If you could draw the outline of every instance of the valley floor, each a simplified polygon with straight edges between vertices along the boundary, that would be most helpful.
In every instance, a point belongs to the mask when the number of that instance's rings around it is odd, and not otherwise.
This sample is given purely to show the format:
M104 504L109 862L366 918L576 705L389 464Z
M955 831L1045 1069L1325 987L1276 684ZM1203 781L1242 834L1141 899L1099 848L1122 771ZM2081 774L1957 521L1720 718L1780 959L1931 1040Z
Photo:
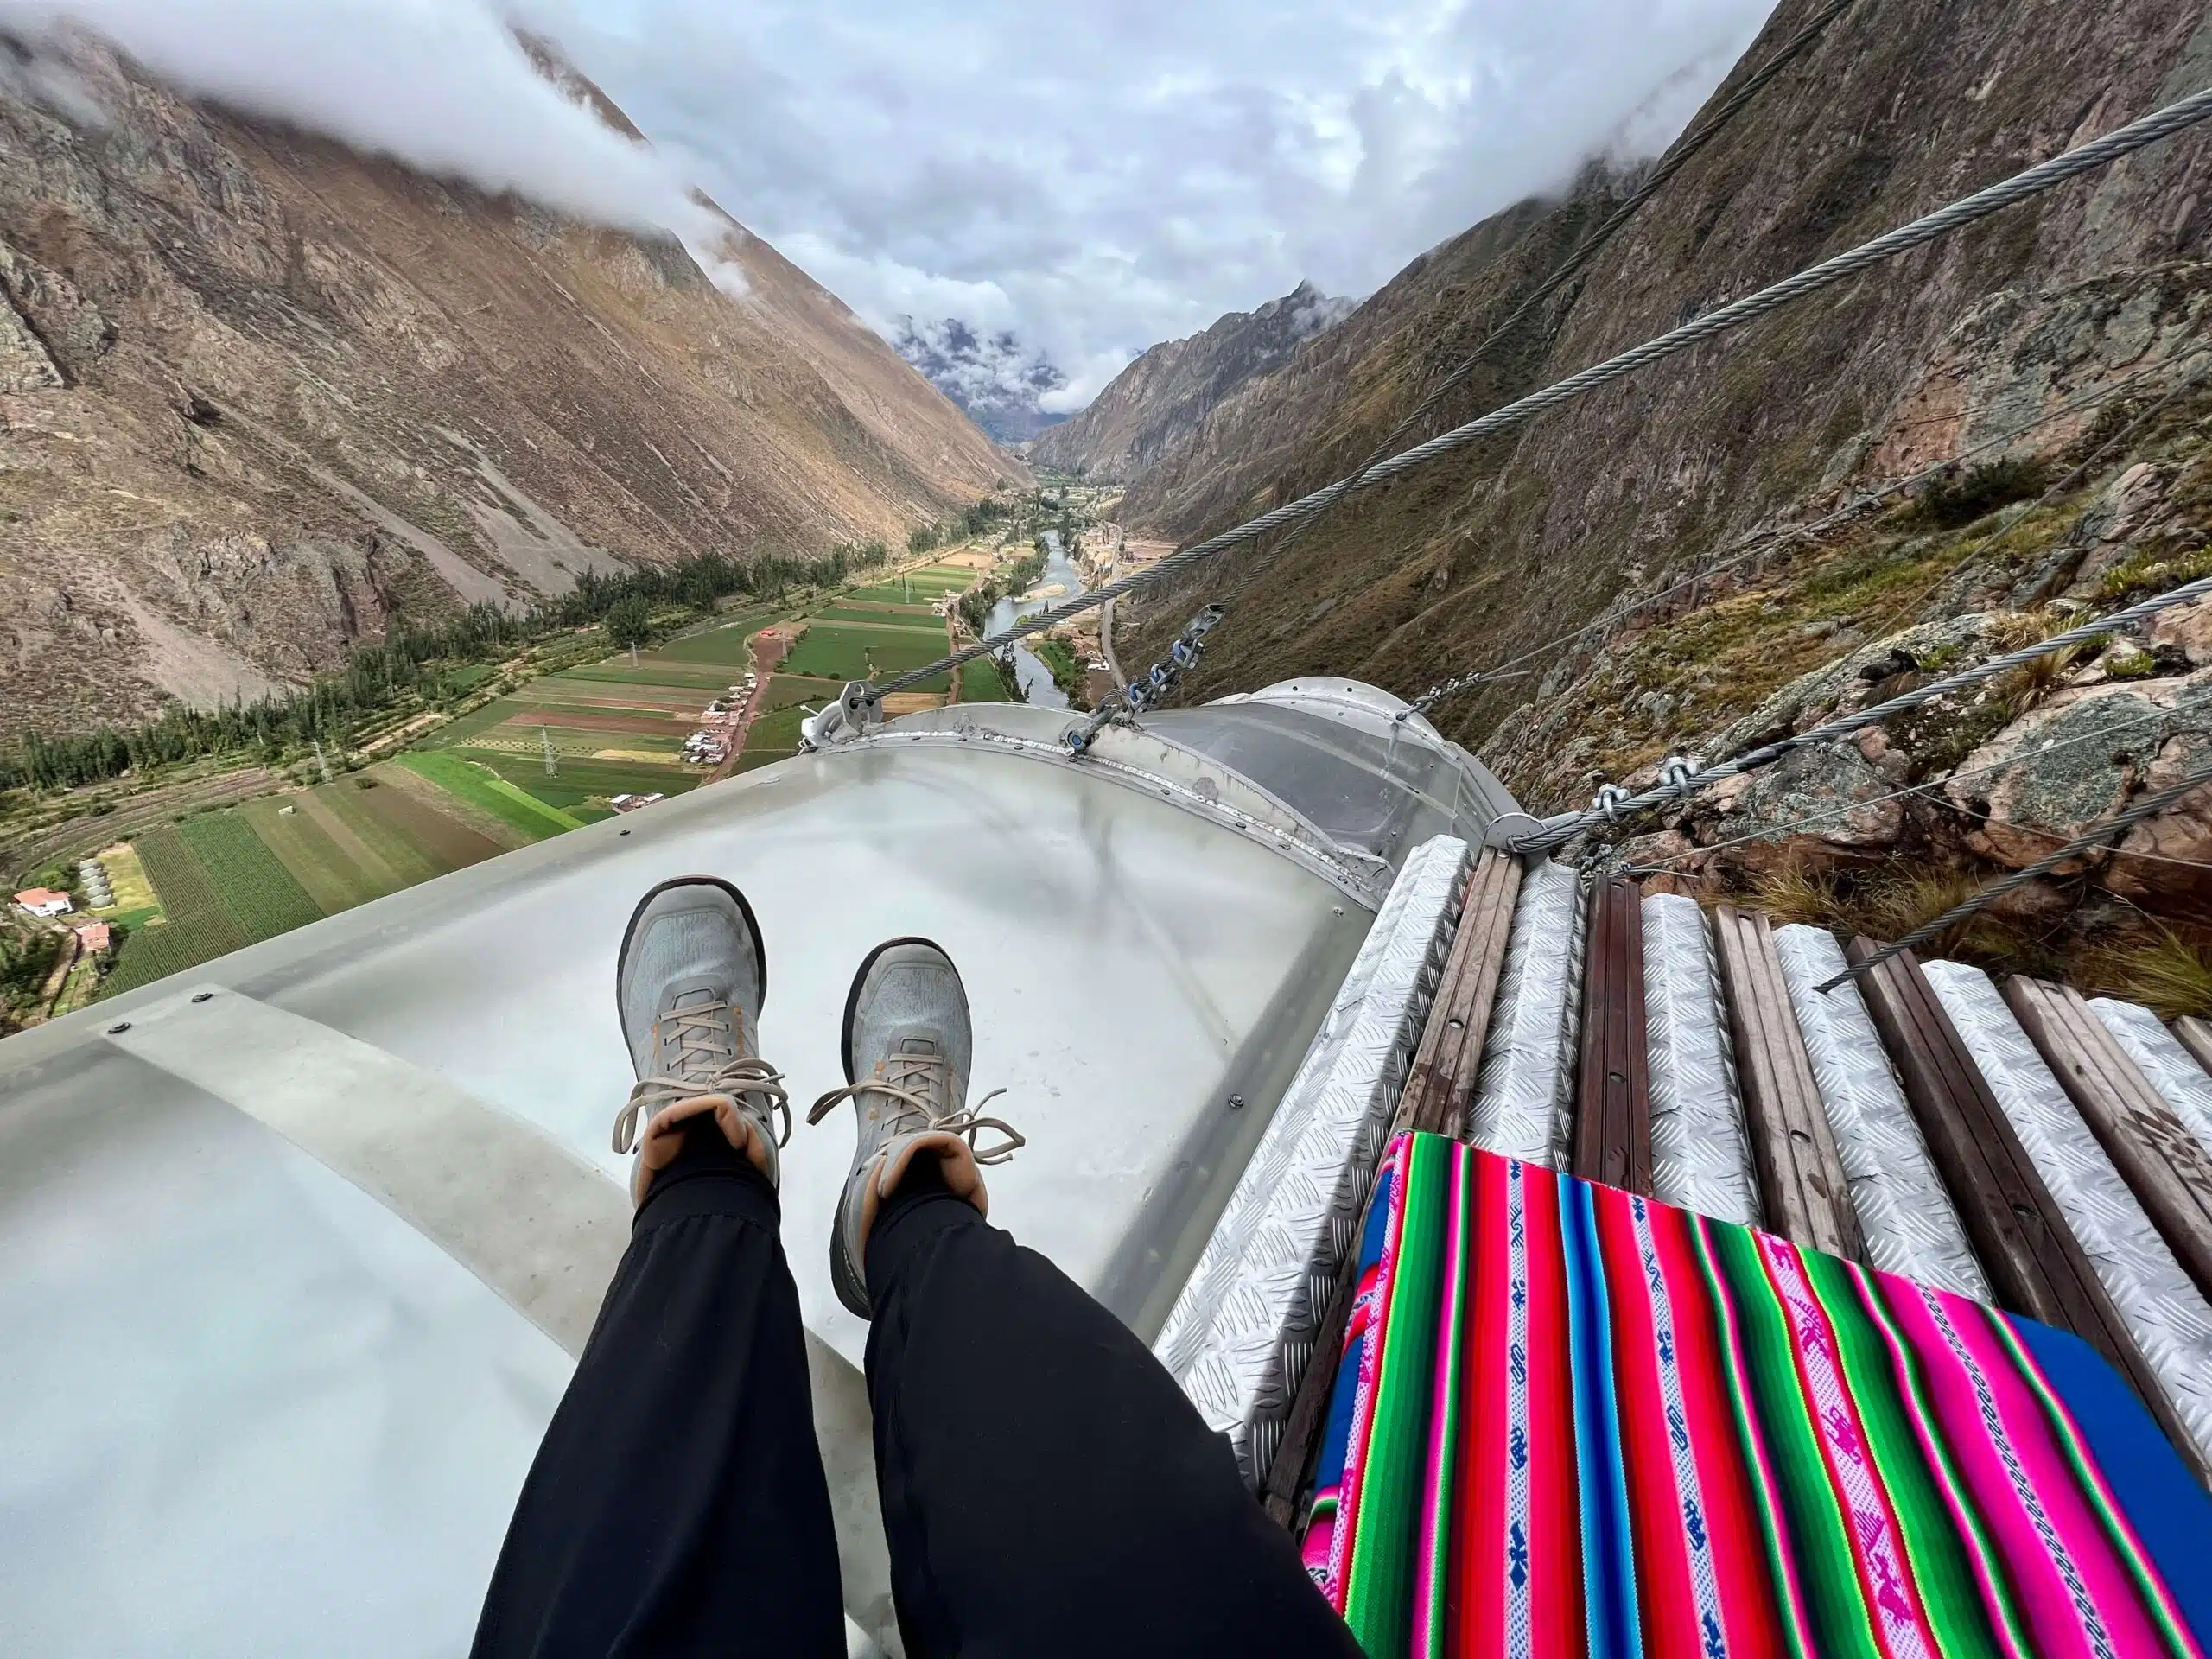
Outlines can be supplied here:
M1013 557L1004 546L981 540L928 555L893 574L798 602L741 607L647 649L609 654L596 630L542 651L487 674L502 690L455 716L415 715L351 752L283 769L203 761L151 786L127 779L85 791L31 830L10 836L5 863L20 876L97 857L111 884L114 902L68 918L106 924L112 941L105 953L76 950L77 935L57 930L32 940L41 952L61 944L49 982L27 988L12 1011L16 1024L35 1023L375 899L610 816L644 798L668 798L794 755L803 715L836 696L845 681L900 672L942 657L951 645L950 602ZM891 712L1007 696L987 659L902 695ZM686 741L707 728L726 746L702 760L686 757Z

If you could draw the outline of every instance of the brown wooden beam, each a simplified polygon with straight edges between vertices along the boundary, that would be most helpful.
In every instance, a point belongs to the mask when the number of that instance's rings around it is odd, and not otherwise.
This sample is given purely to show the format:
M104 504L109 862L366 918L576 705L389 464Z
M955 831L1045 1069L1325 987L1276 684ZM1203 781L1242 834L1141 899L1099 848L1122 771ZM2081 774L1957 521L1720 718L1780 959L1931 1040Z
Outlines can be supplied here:
M1640 888L1631 880L1618 878L1601 883L1592 895L1586 951L1575 1119L1571 1140L1570 1170L1579 1178L1649 1196L1652 1193L1652 1149Z
M1860 978L1861 990L1929 1147L2002 1306L2072 1332L2094 1347L2127 1378L2187 1463L2203 1475L2190 1440L2024 1146L1911 952L1907 951ZM1846 953L1854 966L1880 950L1873 941L1859 938Z
M1501 849L1485 849L1477 854L1465 885L1459 925L1402 1096L1391 1133L1409 1129L1459 1135L1463 1132L1493 1011L1522 880L1520 859Z
M2198 1065L2209 1074L2212 1074L2212 1021L2192 1016L2185 1016L2174 1020L2171 1028L2175 1035Z
M2003 988L2005 1001L2183 1268L2209 1298L2212 1296L2212 1155L2191 1135L2072 988L2015 976Z
M1457 929L1389 1136L1412 1129L1461 1135L1487 1036L1522 880L1519 857L1500 849L1484 849L1476 855L1464 892ZM1340 1262L1308 1361L1260 1494L1267 1512L1286 1529L1296 1525L1299 1498L1312 1477L1331 1387L1333 1382L1357 1284L1358 1246L1367 1230L1365 1205L1351 1248Z
M1725 905L1714 912L1717 953L1745 1114L1747 1132L1767 1228L1804 1247L1863 1261L1866 1249L1843 1165L1794 1012L1766 916Z

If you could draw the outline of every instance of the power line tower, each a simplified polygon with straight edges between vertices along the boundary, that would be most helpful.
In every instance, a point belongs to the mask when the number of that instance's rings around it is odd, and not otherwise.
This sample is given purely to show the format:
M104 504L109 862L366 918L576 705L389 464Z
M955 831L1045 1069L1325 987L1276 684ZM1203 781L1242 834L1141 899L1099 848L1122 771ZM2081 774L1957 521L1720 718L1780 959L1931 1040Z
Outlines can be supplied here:
M541 724L541 737L543 751L544 767L547 777L558 777L557 760L550 740L550 730Z

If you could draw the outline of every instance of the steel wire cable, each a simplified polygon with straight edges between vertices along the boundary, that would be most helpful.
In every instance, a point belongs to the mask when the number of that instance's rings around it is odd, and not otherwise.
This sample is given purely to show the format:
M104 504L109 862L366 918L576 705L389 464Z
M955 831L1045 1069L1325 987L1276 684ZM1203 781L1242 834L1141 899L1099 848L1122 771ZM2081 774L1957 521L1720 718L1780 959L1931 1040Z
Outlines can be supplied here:
M2003 654L1864 709L1834 717L1801 734L1777 740L1712 766L1685 772L1649 790L1624 796L1546 826L1542 831L1515 842L1516 849L1529 854L1550 851L1596 826L1656 806L1685 798L1697 789L1770 765L1797 751L1834 741L1925 706L1938 698L1987 680L2058 651L2127 630L2168 609L2212 595L2212 576L2199 578L2017 651Z
M1372 489L1495 434L1509 430L1629 375L1747 324L1881 264L2212 118L2212 89L2207 89L1743 298L1714 309L1681 327L1389 458L1359 473L1169 556L1149 567L1030 617L970 646L865 690L864 700L872 703L1027 636L1058 625L1122 594L1156 583L1215 554L1302 522L1351 493Z
M1745 550L1647 595L1622 603L1588 623L1481 670L1469 670L1431 687L1396 717L1423 714L1442 700L1497 679L1517 677L1511 671L1595 633L1611 631L1638 613L1711 580L1760 560L1796 541L1810 538L1872 511L1882 502L1986 453L2005 448L2030 432L2119 396L2158 372L2204 353L2198 346L2176 359L2167 359L2075 397L2005 433L1983 441L1914 474L1896 479L1861 493L1819 518L1800 524L1751 532L1736 544ZM2141 418L2145 421L2212 369L2209 358Z
M1818 41L1828 26L1859 0L1835 0L1747 79L1745 84L1704 123L1676 141L1647 178L1440 381L1370 451L1332 502L1356 491L1370 469L1384 458L1471 377L1492 352L1547 301L1587 267L1645 204L1719 136L1774 78ZM1301 522L1247 571L1219 602L1225 606L1247 590L1267 566L1279 561L1326 512L1319 510Z
M1824 994L1852 980L1861 977L1897 957L1938 937L1959 923L2084 852L2105 849L2106 844L2137 824L2162 811L2196 789L2212 783L2212 755L2174 784L2140 798L2115 817L2103 822L2035 862L1987 886L1965 901L1919 926L1897 943L1883 945L1866 958L1815 988Z
M1895 801L1920 796L1962 810L1935 792L1955 782L1992 775L2075 747L2108 741L2128 731L2179 721L2185 715L2212 707L2212 695L2182 701L2171 709L2113 723L2074 737L2050 742L2029 753L1827 809L1726 840L1694 848L1691 852L1660 864L1625 865L1622 874L1640 878L1652 875L1688 874L1684 867L1693 861L1735 848L1779 838ZM2008 827L2018 827L2056 840L2064 836L2007 822ZM2178 730L2163 734L2161 742L2183 734Z

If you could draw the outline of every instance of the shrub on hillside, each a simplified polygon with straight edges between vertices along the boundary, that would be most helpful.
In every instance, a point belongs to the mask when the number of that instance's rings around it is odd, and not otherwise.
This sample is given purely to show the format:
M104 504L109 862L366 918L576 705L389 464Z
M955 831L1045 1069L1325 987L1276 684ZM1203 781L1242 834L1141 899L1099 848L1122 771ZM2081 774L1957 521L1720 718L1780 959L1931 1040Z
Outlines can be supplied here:
M2039 494L2048 483L2048 469L2042 462L2031 460L2004 459L1936 478L1920 493L1916 505L1921 517L1942 527L1953 528L1969 524L2001 507Z

